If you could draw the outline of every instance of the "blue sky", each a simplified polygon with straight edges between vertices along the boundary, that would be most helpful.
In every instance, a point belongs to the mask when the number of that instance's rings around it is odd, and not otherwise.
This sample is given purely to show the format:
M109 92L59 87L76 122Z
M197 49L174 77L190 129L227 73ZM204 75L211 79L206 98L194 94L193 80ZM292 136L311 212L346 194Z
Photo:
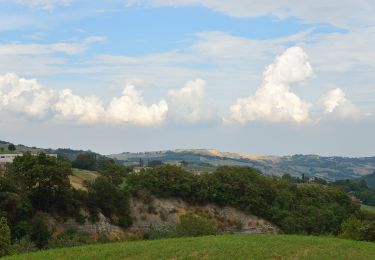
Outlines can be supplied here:
M0 139L37 146L91 149L104 153L185 148L216 148L220 150L253 154L279 154L312 153L325 155L372 156L374 144L371 132L374 128L375 93L373 70L375 66L375 33L374 8L370 0L362 0L356 3L335 1L307 1L303 3L292 1L266 1L176 0L89 1L83 0L0 0Z

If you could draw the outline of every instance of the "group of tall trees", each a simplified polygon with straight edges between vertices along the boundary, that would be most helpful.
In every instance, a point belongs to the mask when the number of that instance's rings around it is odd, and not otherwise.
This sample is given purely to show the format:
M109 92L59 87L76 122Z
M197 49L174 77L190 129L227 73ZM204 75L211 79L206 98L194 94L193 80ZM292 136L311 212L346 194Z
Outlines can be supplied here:
M194 175L176 166L165 165L145 171L139 174L130 176L128 181L131 192L136 195L141 192L148 193L161 197L179 197L191 203L198 204L213 203L224 206L229 205L237 208L242 211L262 217L277 225L286 233L327 234L339 234L341 223L352 215L359 213L359 206L350 199L345 192L338 188L321 185L295 184L284 180L264 176L254 169L237 167L222 167L211 173L199 175Z
M84 221L84 216L80 214L81 210L85 210L91 214L90 219L95 220L99 211L116 224L127 228L131 223L128 205L128 192L126 186L122 185L123 179L127 172L124 167L111 160L102 161L100 170L101 174L95 181L87 184L87 191L73 189L70 183L69 177L72 173L71 163L67 160L48 156L42 152L36 156L28 152L15 158L12 164L7 165L5 174L0 177L0 217L2 225L9 226L12 242L19 241L25 237L33 242L37 247L42 248L46 247L53 233L49 224L53 219L63 220L69 218L74 218L78 221Z

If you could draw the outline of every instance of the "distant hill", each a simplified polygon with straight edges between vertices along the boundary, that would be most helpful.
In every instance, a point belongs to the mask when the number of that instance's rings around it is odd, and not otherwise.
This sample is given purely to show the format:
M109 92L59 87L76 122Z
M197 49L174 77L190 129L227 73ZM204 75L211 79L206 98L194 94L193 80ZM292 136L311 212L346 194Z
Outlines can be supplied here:
M33 153L44 152L50 154L56 154L61 157L65 157L71 159L69 160L74 160L78 154L86 152L90 152L95 154L99 157L104 157L106 156L87 150L88 151L80 150L76 150L68 148L60 148L56 149L46 148L31 147L20 144L15 144L16 149L13 153L21 153L29 151L29 152ZM13 152L8 151L8 146L11 142L4 141L0 141L0 149L2 149L0 153L11 153Z
M222 152L214 149L182 149L171 151L161 151L137 153L125 153L109 155L109 157L119 160L127 165L137 165L141 158L146 166L149 161L158 160L167 163L177 164L182 161L186 162L195 170L203 169L203 171L213 170L214 168L225 165L238 166L246 166L253 167L268 175L282 176L287 173L291 175L301 177L303 173L306 176L316 176L331 181L335 180L356 178L368 175L375 171L375 157L350 158L348 157L326 157L315 155L272 156L261 156Z
M187 163L187 168L193 171L200 172L212 171L219 166L246 166L255 168L268 175L281 176L287 173L293 176L301 177L303 173L306 176L316 176L331 181L345 179L364 178L370 187L375 188L375 157L363 157L359 158L341 157L327 157L315 155L272 156L262 156L234 153L223 152L213 149L180 149L172 151L160 151L136 153L125 152L120 154L114 154L106 156L95 152L98 158L109 157L115 159L126 165L138 165L141 158L145 165L153 161L161 161L164 163L178 164L182 162ZM92 151L76 150L68 148L50 149L31 147L20 144L16 146L16 152L21 152L30 151L34 153L40 152L51 153L74 160L78 154ZM0 141L0 153L7 153L7 150L9 142L4 141Z
M359 180L365 180L368 186L369 187L373 189L375 189L375 172L372 172L374 173L364 176L360 177Z

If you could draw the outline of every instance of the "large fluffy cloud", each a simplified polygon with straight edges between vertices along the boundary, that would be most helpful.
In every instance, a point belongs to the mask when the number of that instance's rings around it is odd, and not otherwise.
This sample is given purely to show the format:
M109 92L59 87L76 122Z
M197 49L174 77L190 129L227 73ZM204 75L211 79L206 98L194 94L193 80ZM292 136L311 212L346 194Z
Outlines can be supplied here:
M359 109L348 100L343 90L339 88L336 88L331 90L322 97L322 102L324 106L325 110L325 115L342 119L357 119L361 116Z
M291 121L299 123L309 121L309 111L310 105L297 96L295 93L291 92L290 85L294 83L300 82L305 80L312 75L312 70L306 54L300 47L293 47L288 49L280 56L276 58L275 62L267 67L263 76L263 82L261 86L256 92L254 96L243 98L239 98L235 104L230 107L231 117L234 120L243 123L256 120L261 120L274 122L287 121Z
M95 96L83 97L76 95L74 95L70 89L65 89L59 93L57 102L55 103L53 108L55 112L58 119L73 121L76 121L84 123L95 123L100 120L104 113L104 109L101 100Z
M173 90L169 91L170 108L170 114L176 121L192 123L198 123L210 121L214 119L216 115L216 111L210 104L206 103L205 96L206 96L204 87L205 89L206 82L201 79L196 79L195 81L190 81L182 88L177 90Z
M164 120L166 116L168 110L168 106L165 100L161 100L158 104L153 104L148 107L146 103L141 92L136 90L134 86L131 85L126 87L123 91L122 96L118 98L113 98L109 105L107 113L107 118L110 122L115 123L122 123L139 125L144 126L156 125L161 124Z
M27 79L21 78L13 73L8 73L0 77L0 113L15 114L22 116L37 118L41 119L51 117L58 119L56 120L70 121L80 123L100 123L105 122L111 124L132 124L144 126L160 125L164 120L168 110L168 106L166 101L162 100L157 104L147 105L143 97L141 92L136 90L134 86L129 86L125 87L122 96L113 98L106 109L103 105L102 102L98 97L92 96L83 97L75 94L69 89L58 91L43 87L34 79Z
M15 73L9 73L4 75L0 76L0 111L13 112L17 114L27 115L25 116L32 117L41 118L46 116L49 110L51 102L54 97L54 92L43 88L39 85L35 79L29 80L23 78L19 78Z

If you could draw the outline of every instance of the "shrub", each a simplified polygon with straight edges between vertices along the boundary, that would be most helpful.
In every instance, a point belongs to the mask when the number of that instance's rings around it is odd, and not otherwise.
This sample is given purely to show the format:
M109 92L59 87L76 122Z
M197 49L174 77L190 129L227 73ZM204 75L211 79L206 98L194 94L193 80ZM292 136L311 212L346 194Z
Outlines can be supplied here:
M165 226L156 227L152 226L146 235L146 238L149 239L153 240L156 239L168 238L177 237L176 226L174 225L163 225Z
M361 238L361 233L363 226L362 227L362 222L354 216L351 216L351 217L344 221L341 226L342 231L340 235L343 238L356 240L360 240Z
M33 242L37 245L37 247L41 249L47 247L48 243L52 236L52 232L48 224L49 220L49 215L45 213L40 213L35 214L31 224L31 232L30 237Z
M33 252L38 250L38 249L35 243L33 243L27 235L19 240L17 240L12 244L11 249L11 253L14 254L19 254Z
M215 224L210 220L206 218L188 213L180 217L180 221L176 226L176 231L178 236L195 236L214 235L218 233L218 230Z
M7 223L7 220L3 217L1 218L0 219L0 257L3 256L4 256L10 253L11 240L11 236L10 229Z
M88 234L78 232L74 230L70 229L71 230L67 230L55 237L49 240L48 247L51 248L72 247L86 244L90 242L90 238L89 238Z

